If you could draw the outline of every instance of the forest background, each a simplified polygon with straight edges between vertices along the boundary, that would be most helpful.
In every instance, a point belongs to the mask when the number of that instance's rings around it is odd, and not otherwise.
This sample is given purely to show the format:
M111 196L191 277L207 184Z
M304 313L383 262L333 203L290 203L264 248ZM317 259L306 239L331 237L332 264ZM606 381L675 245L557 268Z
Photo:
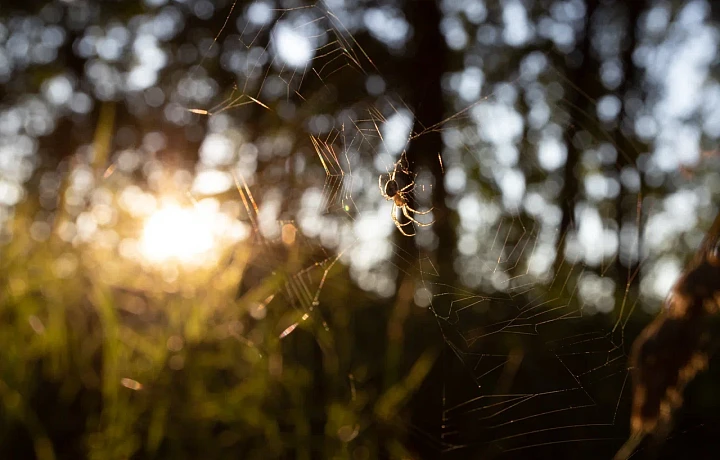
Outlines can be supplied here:
M655 314L715 215L719 187L720 85L717 80L718 5L703 1L398 0L256 1L189 0L4 2L0 9L0 383L0 457L5 458L610 458L627 437L631 389L627 359L633 339ZM692 383L659 456L709 458L719 431L716 364ZM407 192L408 207L429 214L391 217L392 204L381 195L393 172Z

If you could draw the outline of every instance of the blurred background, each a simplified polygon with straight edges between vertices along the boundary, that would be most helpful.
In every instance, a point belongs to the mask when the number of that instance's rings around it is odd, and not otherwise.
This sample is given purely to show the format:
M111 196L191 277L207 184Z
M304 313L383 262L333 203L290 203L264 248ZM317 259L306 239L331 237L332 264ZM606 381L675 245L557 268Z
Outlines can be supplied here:
M399 0L251 1L236 0L48 1L3 0L0 20L0 458L249 458L610 458L627 437L631 389L627 358L634 337L653 317L714 218L719 190L718 5L704 1ZM716 367L691 382L675 425L656 456L710 458L719 427ZM407 216L383 195L391 178L404 190Z

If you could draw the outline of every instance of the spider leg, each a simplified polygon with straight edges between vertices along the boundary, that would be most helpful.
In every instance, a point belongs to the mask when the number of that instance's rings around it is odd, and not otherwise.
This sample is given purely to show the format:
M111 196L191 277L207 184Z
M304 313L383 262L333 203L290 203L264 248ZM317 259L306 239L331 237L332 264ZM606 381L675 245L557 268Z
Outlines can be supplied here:
M416 224L421 227L427 227L433 225L434 221L434 220L428 223L423 223L418 221L413 217L409 214L408 210L409 208L412 212L412 209L407 207L408 206L403 206L402 209L403 214L412 222ZM426 213L430 211L425 212Z
M412 220L404 223L401 223L397 218L396 213L396 209L397 207L394 203L392 207L392 212L391 216L395 224L395 225L402 234L406 236L413 236L415 235L414 231L413 233L408 233L402 228L405 226L412 224Z
M395 165L397 170L398 165L404 173L409 171L409 163L407 159L407 151L405 150L404 149Z
M385 192L382 186L382 176L381 174L378 178L378 185L381 192L381 195L387 199L387 200L391 199L385 194Z
M409 189L415 185L414 181L411 181L410 183L398 191L399 193L407 191Z
M418 211L406 205L405 207L411 212L418 215L425 215L433 211L434 207L429 209L425 211Z
M395 208L392 212L393 220L395 222L396 226L403 227L411 224L414 222L418 222L414 220L415 219L403 223L398 220L396 211ZM396 205L392 205L396 208L401 208Z
M415 232L411 233L407 233L401 226L396 225L396 226L401 233L405 236L406 236L410 237L415 236L416 233Z
M432 221L427 223L423 223L416 221L413 222L420 227L427 227L431 226L436 222Z

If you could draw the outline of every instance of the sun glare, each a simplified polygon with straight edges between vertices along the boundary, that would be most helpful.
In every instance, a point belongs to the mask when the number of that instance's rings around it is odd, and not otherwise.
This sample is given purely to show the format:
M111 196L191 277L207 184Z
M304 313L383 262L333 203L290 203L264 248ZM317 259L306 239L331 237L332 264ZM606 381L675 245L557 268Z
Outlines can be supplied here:
M194 207L184 208L176 204L169 204L156 211L146 221L140 243L140 251L147 260L154 263L174 261L190 265L200 265L208 260L217 245L214 228L215 220L210 212Z

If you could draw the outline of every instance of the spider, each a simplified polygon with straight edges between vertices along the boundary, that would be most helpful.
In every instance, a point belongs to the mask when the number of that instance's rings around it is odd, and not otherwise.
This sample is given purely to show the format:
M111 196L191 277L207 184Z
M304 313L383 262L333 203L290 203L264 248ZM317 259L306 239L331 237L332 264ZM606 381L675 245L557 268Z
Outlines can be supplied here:
M395 225L402 234L406 236L414 236L416 233L409 233L405 231L404 227L413 223L421 227L426 227L430 226L435 222L423 223L416 220L410 213L421 215L425 215L431 212L434 208L424 211L418 211L410 207L408 203L407 195L412 192L415 183L413 179L405 186L401 188L396 180L396 176L399 166L401 172L409 176L411 175L408 170L400 165L402 159L395 164L392 172L388 174L388 179L384 186L382 184L383 175L379 176L378 183L382 196L388 201L393 201L393 205L391 211L391 216ZM400 209L408 221L403 223L400 222L397 217L397 209Z

